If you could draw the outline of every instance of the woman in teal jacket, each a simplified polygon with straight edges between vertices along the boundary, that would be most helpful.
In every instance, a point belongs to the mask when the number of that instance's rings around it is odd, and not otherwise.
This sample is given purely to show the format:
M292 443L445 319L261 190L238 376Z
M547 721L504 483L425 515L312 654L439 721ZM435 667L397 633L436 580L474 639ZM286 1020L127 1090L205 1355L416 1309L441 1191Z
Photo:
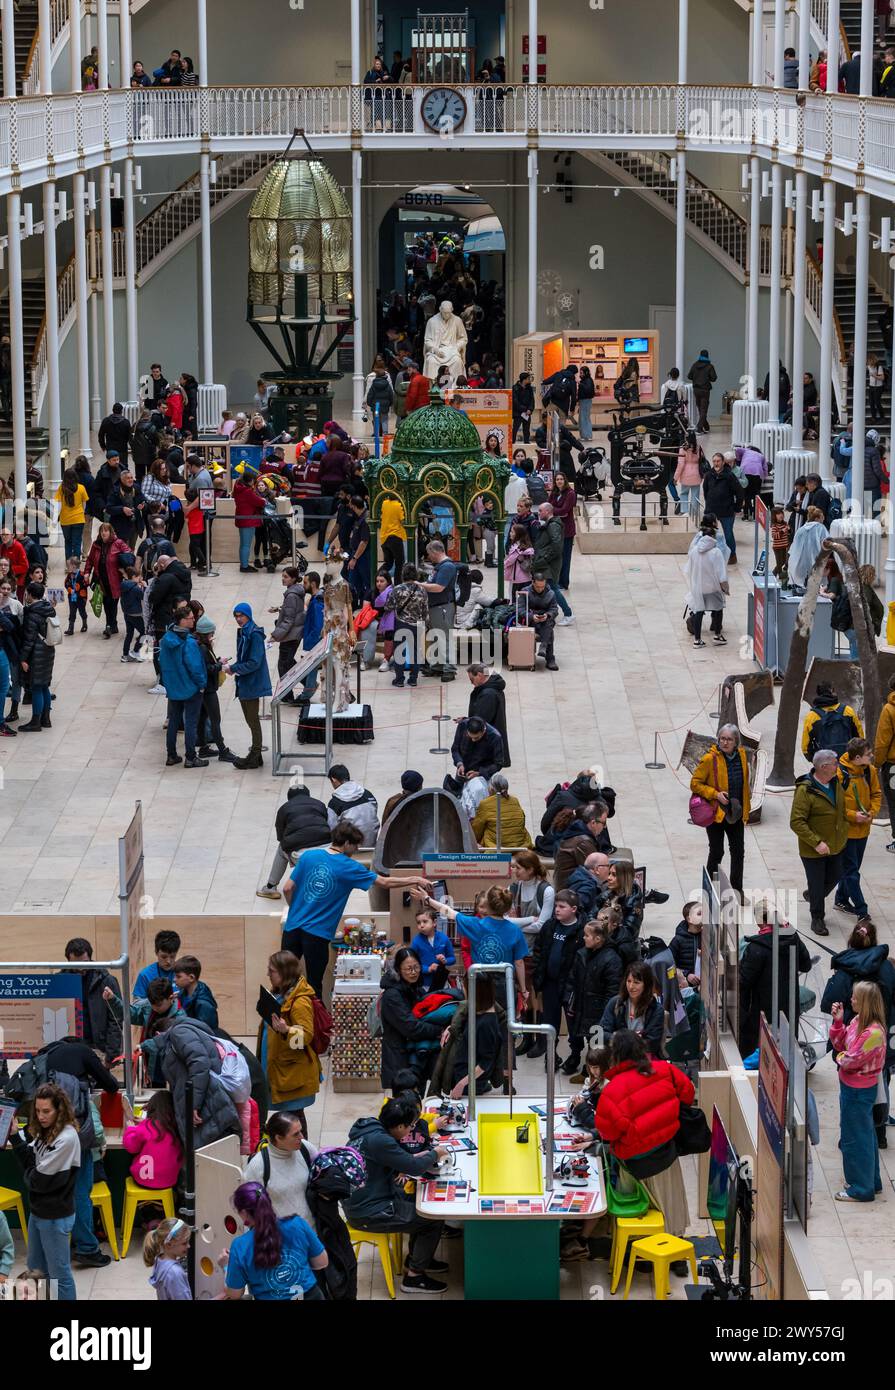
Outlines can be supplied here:
M262 767L262 735L259 712L261 698L273 695L267 663L264 630L254 623L251 607L245 603L238 603L233 610L238 629L236 661L223 663L226 673L236 678L236 694L252 736L251 748L247 756L236 760L233 765L240 769Z

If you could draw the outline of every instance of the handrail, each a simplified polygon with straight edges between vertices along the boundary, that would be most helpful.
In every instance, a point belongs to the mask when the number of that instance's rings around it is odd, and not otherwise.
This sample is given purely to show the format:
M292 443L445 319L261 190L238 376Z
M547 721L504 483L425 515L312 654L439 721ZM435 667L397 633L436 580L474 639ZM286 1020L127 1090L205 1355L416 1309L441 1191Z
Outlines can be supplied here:
M22 95L33 95L39 90L41 76L40 68L39 26L35 31L33 43L24 68L22 80ZM71 0L50 0L51 6L51 50L69 21Z

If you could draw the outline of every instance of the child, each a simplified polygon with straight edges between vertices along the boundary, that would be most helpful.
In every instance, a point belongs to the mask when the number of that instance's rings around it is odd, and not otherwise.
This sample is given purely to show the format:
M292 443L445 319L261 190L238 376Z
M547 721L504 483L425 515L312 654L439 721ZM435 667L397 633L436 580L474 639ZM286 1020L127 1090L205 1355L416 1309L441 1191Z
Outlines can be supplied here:
M134 984L132 993L134 999L146 999L149 983L163 977L173 984L174 980L174 967L181 945L181 940L176 931L164 930L157 933L154 940L155 963L149 965L140 971Z
M176 1125L173 1099L169 1090L158 1090L151 1096L145 1107L144 1117L139 1123L129 1122L122 1133L122 1144L125 1150L134 1156L130 1169L131 1176L143 1187L157 1189L171 1188L177 1183L183 1159L183 1152Z
M621 922L621 910L616 902L602 907L594 920L586 923L583 930L583 943L576 953L570 977L571 998L568 1008L570 1040L574 1039L569 1061L576 1066L571 1080L583 1080L578 1068L582 1048L589 1043L600 1024L607 1004L617 995L622 980L623 968L619 954L610 943L613 932L617 930Z
M482 509L478 517L478 524L481 529L485 548L485 568L496 568L495 554L496 548L496 523L493 499L486 494L482 499Z
M697 989L700 985L700 959L702 916L702 905L700 901L693 900L685 903L682 909L682 919L677 926L675 935L670 944L670 950L681 979L681 985Z
M146 998L132 1000L130 1007L130 1023L141 1028L140 1047L143 1048L153 1087L163 1087L165 1083L155 1045L153 1041L162 1021L183 1012L170 980L164 977L157 977L150 982ZM123 1017L123 1003L108 986L103 992L103 997L115 1017L120 1021Z
M423 976L427 983L439 965L452 966L456 961L453 945L447 935L437 929L437 914L432 908L426 907L417 911L415 915L418 932L411 943L411 947L419 957Z
M81 568L81 557L71 556L66 561L66 575L63 583L68 595L69 619L66 635L73 635L76 616L81 616L81 633L87 632L87 611L88 585Z
M784 508L780 506L773 506L771 514L770 530L774 562L773 575L783 583L786 579L788 553L791 540L790 528L787 522Z
M137 572L134 566L129 565L124 568L124 577L121 583L120 597L122 610L125 622L125 632L121 662L135 662L140 659L137 653L142 640L145 635L145 626L142 609L144 582L137 577ZM131 641L135 636L134 651L130 651Z
M468 629L474 626L482 606L486 602L483 587L483 573L477 569L469 569L468 576L470 587L466 601L457 607L455 622L455 626Z
M385 607L393 590L390 574L386 569L380 569L376 575L375 584L376 592L373 601L373 607L378 611L378 636L383 645L383 660L380 666L380 672L389 670L394 651L394 636L396 621L396 615L394 610L385 611Z
M181 1261L187 1256L190 1240L190 1228L179 1218L166 1218L145 1238L143 1249L143 1263L153 1270L149 1282L155 1288L159 1301L192 1301L192 1295L187 1275Z
M390 1096L386 1095L383 1099L383 1109L390 1099L404 1099L412 1101L418 1108L418 1117L404 1138L399 1141L410 1153L417 1154L433 1147L431 1135L437 1130L436 1118L433 1112L423 1113L423 1104L419 1089L419 1079L412 1069L398 1070L394 1077Z
M475 1044L476 1049L475 1092L476 1096L486 1094L492 1090L491 1077L500 1073L504 1048L504 1034L496 1013L494 979L490 974L478 977L476 989ZM458 1099L468 1094L469 1074L468 1069L469 1015L455 1053L453 1080L454 1084L450 1094L452 1099Z
M193 956L183 956L176 961L174 967L174 981L180 996L181 1005L187 1016L208 1024L216 1032L219 1024L217 1003L211 990L200 978L202 966L199 960Z
M573 1031L574 1025L569 1019L569 997L572 967L582 939L582 923L580 919L577 893L569 889L561 889L556 893L553 914L541 928L534 947L532 981L536 992L542 996L544 1022L555 1026L558 1045L562 1013L566 1012L571 1050L569 1058L563 1063L556 1057L556 1067L563 1067L567 1075L577 1072L582 1042ZM528 1056L532 1059L546 1055L547 1045L542 1034Z
M505 557L504 568L505 582L511 586L511 596L514 600L517 593L530 584L534 551L527 528L519 525L513 525L510 534L510 543Z

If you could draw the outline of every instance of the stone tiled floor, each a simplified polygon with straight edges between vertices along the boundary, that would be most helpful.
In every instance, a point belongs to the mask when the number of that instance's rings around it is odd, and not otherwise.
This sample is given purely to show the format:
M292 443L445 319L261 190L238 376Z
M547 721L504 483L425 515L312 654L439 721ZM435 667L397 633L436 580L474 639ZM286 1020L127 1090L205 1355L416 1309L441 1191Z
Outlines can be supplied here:
M144 810L147 890L160 913L257 911L256 887L263 881L275 844L273 820L287 784L263 771L239 772L217 761L198 773L164 766L164 699L148 695L152 666L119 664L120 646L100 638L100 625L92 620L89 633L66 639L57 656L52 732L0 742L0 893L8 911L105 912L117 910L116 842L140 797ZM744 645L747 573L752 554L752 527L739 525L742 565L732 570L726 647L694 651L681 620L685 599L684 556L575 556L571 594L576 623L557 632L558 673L505 672L512 759L508 780L534 827L552 783L597 763L619 795L612 837L648 866L649 883L670 893L667 905L647 908L648 931L670 937L682 902L699 889L705 837L687 822L687 779L675 768L687 728L709 733L717 684L726 673L754 669ZM872 1269L874 1277L895 1277L891 1184L873 1207L839 1207L830 1197L840 1184L837 1101L831 1064L824 1060L810 1076L820 1112L822 1139L816 1158L811 1242L833 1298L842 1296L843 1282ZM448 759L432 755L435 713L465 714L469 688L464 677L447 686L423 680L416 691L392 689L390 676L373 671L364 677L364 699L372 705L377 735L373 744L343 749L351 773L385 801L405 767L417 768L429 783L441 780ZM761 824L746 830L746 887L753 890L791 889L802 910L800 866L788 825L789 795L768 796ZM263 624L281 589L278 577L241 575L224 565L219 579L196 580L195 591L219 626L218 651L234 653L233 603L246 598ZM887 830L874 826L864 868L867 898L883 939L891 945L895 905L892 858L884 852ZM311 1114L313 1133L327 1142L343 1141L351 1120L364 1111L363 1097L333 1096L326 1086ZM146 1293L143 1268L133 1254L123 1267L78 1276L79 1289L94 1298ZM582 1298L604 1273L600 1263L564 1269L563 1296ZM222 693L226 739L240 753L247 745L245 726L229 683ZM850 922L831 909L829 947L842 949ZM366 1291L382 1297L381 1277L364 1254L363 1275ZM770 748L776 712L769 709L758 720ZM657 731L665 769L648 771ZM827 958L819 951L814 983L822 988ZM328 790L316 771L309 779L313 794Z

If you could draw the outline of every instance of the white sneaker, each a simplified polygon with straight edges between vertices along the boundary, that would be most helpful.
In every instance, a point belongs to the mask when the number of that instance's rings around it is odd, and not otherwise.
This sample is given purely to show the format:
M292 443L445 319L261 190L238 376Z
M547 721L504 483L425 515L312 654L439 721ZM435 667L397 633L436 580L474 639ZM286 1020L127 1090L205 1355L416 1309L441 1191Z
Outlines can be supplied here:
M391 667L389 660L383 660L378 668L381 673L384 673L390 671Z
M155 695L166 695L166 689L159 683L148 689L147 693Z
M556 626L564 626L571 625L574 621L574 615L572 614L567 615L569 616L563 615L558 618L556 622Z

